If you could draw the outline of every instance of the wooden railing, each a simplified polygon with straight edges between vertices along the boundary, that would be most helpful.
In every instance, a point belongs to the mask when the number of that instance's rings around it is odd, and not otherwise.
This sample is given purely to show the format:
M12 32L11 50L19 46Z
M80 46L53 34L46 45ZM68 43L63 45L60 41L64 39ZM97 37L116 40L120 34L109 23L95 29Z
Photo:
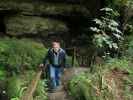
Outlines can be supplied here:
M66 50L71 51L72 52L72 55L71 56L72 56L72 66L75 66L75 63L77 62L79 66L84 66L84 67L90 66L92 62L93 57L87 55L81 55L81 54L80 55L78 49L76 47L73 47L73 48L66 48ZM76 61L76 62L75 61Z
M33 96L39 81L42 73L42 71L43 70L39 69L36 74L34 78L29 85L27 89L24 93L24 94L21 98L20 100L33 100Z
M72 58L72 64L71 64L74 68L75 61L76 57L75 59L76 55L76 48L75 47L73 48L66 48L66 50L72 52L72 56L71 54Z

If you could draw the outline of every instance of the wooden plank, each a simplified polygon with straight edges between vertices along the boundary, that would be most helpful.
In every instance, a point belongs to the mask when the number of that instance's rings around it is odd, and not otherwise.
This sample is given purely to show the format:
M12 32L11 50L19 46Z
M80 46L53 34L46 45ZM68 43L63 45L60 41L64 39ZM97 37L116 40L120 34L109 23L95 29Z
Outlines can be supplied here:
M42 75L42 70L39 70L35 76L35 77L32 81L30 85L28 86L27 90L20 100L33 100L33 95L36 89L38 83L40 79L41 73Z

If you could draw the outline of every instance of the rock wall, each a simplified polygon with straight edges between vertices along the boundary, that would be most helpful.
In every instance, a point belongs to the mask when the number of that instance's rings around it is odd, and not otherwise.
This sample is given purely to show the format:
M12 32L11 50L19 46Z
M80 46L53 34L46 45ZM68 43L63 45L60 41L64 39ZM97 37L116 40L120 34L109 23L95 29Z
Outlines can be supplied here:
M45 36L49 33L47 32L53 31L55 32L66 31L68 30L66 25L63 22L47 18L38 17L37 15L37 17L33 16L25 16L21 15L17 15L15 16L7 17L5 21L6 31L7 34L14 35L14 36L19 35L29 35L29 34L33 35L31 34L35 35L37 34L43 36Z
M98 13L97 11L101 6L101 0L64 0L66 1L62 0L0 0L0 33L3 33L7 35L14 36L27 36L32 35L36 36L47 37L50 33L54 33L57 35L61 33L65 34L63 36L64 38L72 36L75 37L75 35L71 35L77 32L75 29L80 30L81 23L85 23L88 21L86 20L88 17L92 17L99 14ZM70 31L73 30L75 31Z

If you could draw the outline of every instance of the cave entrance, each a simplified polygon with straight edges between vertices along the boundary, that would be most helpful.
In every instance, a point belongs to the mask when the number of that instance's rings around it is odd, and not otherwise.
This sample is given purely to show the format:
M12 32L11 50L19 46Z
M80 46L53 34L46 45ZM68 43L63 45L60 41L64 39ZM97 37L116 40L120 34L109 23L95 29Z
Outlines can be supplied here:
M0 36L4 35L5 31L6 31L5 26L4 19L4 15L2 14L0 14Z

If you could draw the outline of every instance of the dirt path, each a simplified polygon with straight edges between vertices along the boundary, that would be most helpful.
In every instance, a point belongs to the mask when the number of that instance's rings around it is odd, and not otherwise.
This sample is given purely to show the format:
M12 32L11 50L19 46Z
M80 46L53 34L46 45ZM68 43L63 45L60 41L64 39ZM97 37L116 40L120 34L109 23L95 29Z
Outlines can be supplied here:
M73 100L71 98L66 91L67 91L68 87L67 88L69 80L71 80L72 77L79 74L80 72L84 72L88 70L87 68L70 68L68 69L64 72L64 73L62 77L62 84L61 88L53 93L48 93L48 96L49 100Z
M48 93L49 99L50 100L70 100L70 98L67 94L67 93L64 89L63 87L61 90L56 91L53 93Z

